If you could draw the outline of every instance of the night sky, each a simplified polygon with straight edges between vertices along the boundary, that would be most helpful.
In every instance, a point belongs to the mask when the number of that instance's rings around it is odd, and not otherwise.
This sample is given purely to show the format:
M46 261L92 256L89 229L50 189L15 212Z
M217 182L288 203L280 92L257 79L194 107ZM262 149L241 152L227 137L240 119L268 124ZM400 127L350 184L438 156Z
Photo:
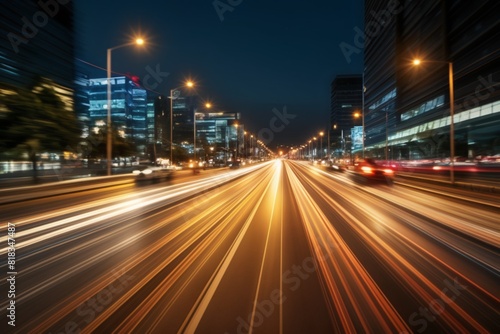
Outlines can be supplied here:
M142 48L131 46L113 51L112 68L114 72L135 74L142 79L148 77L147 88L168 96L170 89L181 85L185 79L191 78L196 82L198 95L212 102L217 110L241 113L246 129L256 134L269 127L277 111L283 114L284 107L289 116L287 125L281 130L282 122L275 122L281 131L275 131L268 146L301 144L328 125L330 102L330 83L337 74L362 73L362 52L346 59L339 46L342 41L354 45L355 27L363 27L363 0L343 1L323 0L312 2L289 0L204 0L136 1L126 0L115 2L86 0L76 2L76 12L78 43L77 58L104 68L106 68L106 49L128 42L137 34L142 34L148 46ZM97 68L89 74L93 77L106 77L106 72Z

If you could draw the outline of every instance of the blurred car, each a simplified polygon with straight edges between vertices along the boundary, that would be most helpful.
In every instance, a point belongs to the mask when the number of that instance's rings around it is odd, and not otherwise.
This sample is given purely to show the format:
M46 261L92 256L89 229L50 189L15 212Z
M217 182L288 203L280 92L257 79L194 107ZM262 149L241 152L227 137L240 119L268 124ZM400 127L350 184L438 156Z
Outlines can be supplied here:
M331 169L332 170L340 172L343 172L347 170L348 169L347 167L348 163L343 159L335 159L337 160L332 160L328 162Z
M153 167L148 167L143 169L134 170L133 173L136 177L135 179L136 183L140 183L149 182L153 183L157 182L164 181L171 179L173 171L171 168Z
M242 166L241 160L237 159L239 160L232 161L229 165L230 169L236 169L240 168L241 164Z
M356 160L352 166L350 166L349 170L353 176L356 181L360 181L364 183L372 181L375 182L386 182L389 186L393 184L395 173L393 169L381 165L376 163L374 159L369 158L365 158Z

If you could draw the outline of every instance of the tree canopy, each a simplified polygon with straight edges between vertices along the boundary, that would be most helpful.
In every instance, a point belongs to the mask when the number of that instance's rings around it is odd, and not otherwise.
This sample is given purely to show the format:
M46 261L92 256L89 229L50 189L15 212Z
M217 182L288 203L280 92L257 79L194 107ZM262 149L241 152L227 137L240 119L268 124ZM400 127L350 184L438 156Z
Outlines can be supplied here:
M74 111L68 109L57 94L50 81L45 79L41 79L31 88L20 88L4 84L0 84L0 150L14 152L26 152L32 162L36 162L37 153L51 151L59 152L75 147L79 140L81 131Z

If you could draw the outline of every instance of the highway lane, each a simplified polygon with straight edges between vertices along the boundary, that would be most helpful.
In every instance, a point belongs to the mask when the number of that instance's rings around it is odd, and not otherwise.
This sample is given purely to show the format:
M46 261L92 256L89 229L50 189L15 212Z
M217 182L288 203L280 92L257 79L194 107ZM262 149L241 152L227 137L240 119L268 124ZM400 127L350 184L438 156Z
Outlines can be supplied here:
M364 186L351 181L346 175L329 174L300 164L292 164L301 182L305 186L317 205L351 249L386 297L410 326L412 331L441 330L469 332L477 330L496 332L498 315L499 237L499 202L490 197L491 201L481 201L474 199L464 200L462 196L454 195L450 198L403 187L390 187L386 185ZM447 295L451 291L456 294Z
M85 333L133 332L138 333L260 333L404 332L468 331L498 332L499 279L498 248L500 238L498 204L494 199L475 205L464 199L398 186L364 186L354 183L345 175L326 173L307 164L277 160L257 166L166 184L143 187L125 185L2 205L2 221L16 223L16 328L8 328L9 332L66 333L81 331ZM2 259L6 251L6 233L0 237ZM7 301L2 300L2 319L6 318ZM3 279L0 290L8 292L7 282ZM1 272L7 272L6 263L2 261Z

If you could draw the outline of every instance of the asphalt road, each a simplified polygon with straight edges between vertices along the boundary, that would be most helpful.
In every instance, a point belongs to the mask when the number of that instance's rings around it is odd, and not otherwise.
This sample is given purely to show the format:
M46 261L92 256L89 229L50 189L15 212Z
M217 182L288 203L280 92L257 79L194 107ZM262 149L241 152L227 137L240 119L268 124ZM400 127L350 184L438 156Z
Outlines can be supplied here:
M499 332L499 284L500 204L498 195L429 189L415 185L358 184L346 174L329 173L304 163L277 160L258 165L176 179L170 182L139 186L126 181L90 189L68 184L66 195L59 189L50 189L38 198L28 199L17 192L15 200L1 203L1 271L4 278L0 284L2 333L313 333L370 332L376 333ZM7 262L8 231L15 241L15 256Z

